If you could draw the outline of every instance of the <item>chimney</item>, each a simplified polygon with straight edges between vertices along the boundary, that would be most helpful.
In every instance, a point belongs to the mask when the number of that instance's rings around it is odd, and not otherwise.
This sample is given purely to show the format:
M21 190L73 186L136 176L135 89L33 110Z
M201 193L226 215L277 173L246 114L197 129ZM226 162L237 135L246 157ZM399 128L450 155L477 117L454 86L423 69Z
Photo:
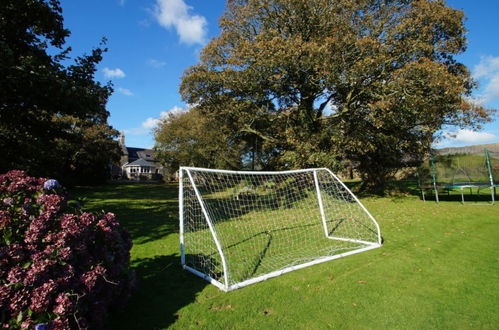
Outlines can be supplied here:
M119 137L119 143L121 147L125 147L125 135L124 131L121 131Z

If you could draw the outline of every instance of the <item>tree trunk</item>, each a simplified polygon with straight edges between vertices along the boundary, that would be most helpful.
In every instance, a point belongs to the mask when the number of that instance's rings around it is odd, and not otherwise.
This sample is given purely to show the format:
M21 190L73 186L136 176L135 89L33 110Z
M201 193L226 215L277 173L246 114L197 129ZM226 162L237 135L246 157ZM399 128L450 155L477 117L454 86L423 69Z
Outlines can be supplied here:
M386 183L392 173L392 169L387 168L382 166L376 166L376 164L370 164L367 166L366 165L359 168L361 172L362 182L360 189L360 191L372 193L379 195L384 195L385 191Z

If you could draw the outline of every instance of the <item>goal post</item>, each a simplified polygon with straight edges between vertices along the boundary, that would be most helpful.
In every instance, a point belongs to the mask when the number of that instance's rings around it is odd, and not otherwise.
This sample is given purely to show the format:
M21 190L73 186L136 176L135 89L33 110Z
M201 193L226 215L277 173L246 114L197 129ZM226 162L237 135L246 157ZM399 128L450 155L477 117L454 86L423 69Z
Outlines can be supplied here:
M380 247L382 243L379 225L366 208L338 177L328 169L322 168L274 172L235 171L219 170L189 167L181 167L179 173L179 204L181 261L183 268L205 279L226 292L295 270L342 257Z

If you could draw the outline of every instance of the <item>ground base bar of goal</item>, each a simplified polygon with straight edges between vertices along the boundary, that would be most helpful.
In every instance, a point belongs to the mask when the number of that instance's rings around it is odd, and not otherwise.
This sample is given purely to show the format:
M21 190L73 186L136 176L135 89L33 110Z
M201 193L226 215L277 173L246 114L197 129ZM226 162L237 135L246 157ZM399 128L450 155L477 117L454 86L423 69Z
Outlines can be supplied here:
M270 278L279 276L286 273L321 263L336 259L377 248L381 247L383 245L375 243L371 243L369 246L359 249L347 252L332 256L322 258L306 263L288 267L281 270L276 271L254 278L238 283L232 285L227 289L221 287L214 283L216 285L220 288L225 291L231 291L237 289L259 282L264 281ZM216 282L220 284L220 282Z
M183 268L200 277L206 280L212 284L216 286L220 289L224 291L228 291L227 287L225 285L209 276L197 270L186 265L183 265Z
M330 239L334 240L350 242L364 244L364 245L368 245L377 244L375 243L369 242L361 240L353 239L344 238L332 236L327 236L328 239Z

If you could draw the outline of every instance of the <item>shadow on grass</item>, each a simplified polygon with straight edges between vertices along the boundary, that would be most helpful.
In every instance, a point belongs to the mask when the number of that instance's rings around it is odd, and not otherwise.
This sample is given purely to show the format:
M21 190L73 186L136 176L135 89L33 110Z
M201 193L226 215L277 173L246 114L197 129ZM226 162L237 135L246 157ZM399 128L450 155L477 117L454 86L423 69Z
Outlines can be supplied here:
M478 193L475 187L470 193L470 189L464 189L464 193L462 198L460 189L456 189L448 191L445 190L438 193L439 201L444 202L455 202L461 204L463 197L464 197L464 204L470 204L477 203L484 204L491 203L492 199L491 193L489 189L484 189ZM426 201L432 202L436 202L435 193L431 190L426 190L425 195ZM496 192L494 199L497 200L498 196ZM422 198L420 194L421 200Z
M137 258L132 260L131 267L136 271L138 286L124 310L114 312L109 315L105 329L152 329L165 328L175 322L178 317L177 311L194 301L197 295L209 283L182 269L180 265L180 256L173 255L157 255L151 258ZM178 189L177 185L155 184L116 184L98 187L78 187L72 191L72 198L83 197L86 201L83 206L83 211L96 212L105 211L114 213L121 224L132 236L134 245L140 245L151 242L158 242L171 234L178 233Z
M182 269L180 265L180 257L175 255L168 255L145 259L137 259L131 264L136 271L139 279L138 288L124 310L117 311L109 315L105 329L153 329L166 328L177 320L178 316L177 311L183 307L195 301L197 295L209 283Z
M354 192L357 196L362 198L369 197L391 197L392 199L403 198L409 196L417 196L421 197L421 192L418 186L418 182L415 180L403 180L399 181L390 181L386 182L384 186L379 188L374 191L360 190L362 186L362 181L350 181L344 182L347 187Z
M151 242L163 238L169 234L178 232L178 205L177 198L178 191L175 185L155 184L144 185L138 184L115 184L96 188L90 187L79 187L72 192L71 198L76 198L83 197L87 200L83 206L83 211L96 212L104 211L114 213L119 221L130 234L134 240L134 244L141 244Z

